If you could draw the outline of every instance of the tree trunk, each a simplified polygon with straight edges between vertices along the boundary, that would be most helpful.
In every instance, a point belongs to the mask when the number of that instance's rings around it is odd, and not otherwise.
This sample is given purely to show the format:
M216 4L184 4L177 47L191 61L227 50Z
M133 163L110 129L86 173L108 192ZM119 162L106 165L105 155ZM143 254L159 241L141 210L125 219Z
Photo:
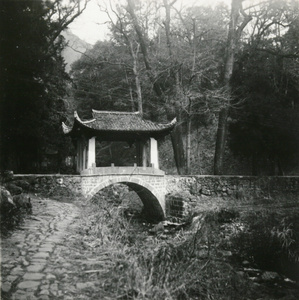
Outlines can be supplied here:
M127 0L128 6L127 5L127 10L130 15L132 19L132 22L139 41L144 63L147 73L148 76L150 80L153 85L154 90L157 95L160 96L162 95L161 87L160 86L155 79L152 73L151 65L150 65L147 48L146 40L143 35L142 30L139 24L138 25L138 20L135 13L134 6L134 2L131 0Z
M191 128L192 122L190 114L188 117L187 124L187 131L186 148L186 174L190 174L191 170L190 171L191 161Z
M178 174L181 175L186 174L185 162L184 149L183 141L181 137L182 137L182 129L180 125L176 125L172 131L171 134L171 139L174 153L174 157L177 169Z
M228 111L229 113L228 107L222 108L219 113L218 126L216 140L216 146L214 160L214 174L217 175L221 175L223 172L223 165L225 149L225 144L227 133L227 123Z
M131 0L127 0L128 5L127 10L131 17L134 28L139 40L141 52L142 52L144 64L147 71L147 74L150 80L153 85L154 90L157 96L162 96L163 93L160 86L153 76L151 67L148 55L146 40L143 35L142 30L138 22L137 17L135 13L134 6L134 2ZM185 165L184 148L182 136L182 132L181 125L177 125L174 129L171 134L171 138L178 174L185 174ZM169 34L165 33L167 34L167 42L169 50L170 56L172 56L170 42ZM167 17L168 21L167 22L169 27L170 17ZM176 113L180 111L180 110L176 108ZM169 28L168 26L167 33L168 31ZM170 7L168 4L168 8Z
M138 58L139 46L138 46L135 54L133 47L132 42L130 42L130 47L131 53L133 60L133 71L135 78L136 91L137 95L138 111L142 116L143 114L143 101L142 96L141 85L139 77L138 64Z
M246 15L242 7L242 0L232 0L231 9L229 28L226 48L224 69L223 84L227 93L227 101L221 109L219 113L217 134L216 141L214 161L214 175L220 175L224 172L223 168L225 149L225 145L227 137L227 119L229 112L231 93L231 89L230 80L232 76L234 63L235 59L235 52L242 32L245 27L252 18L250 16ZM238 19L241 12L244 18L242 24L237 27Z
M177 170L180 175L186 174L187 170L184 150L183 135L182 127L181 123L180 112L181 110L178 104L180 102L182 95L180 81L179 71L177 67L177 61L173 55L171 42L170 35L170 5L167 0L163 0L164 5L166 14L166 19L164 23L167 44L169 55L172 61L174 67L173 70L175 77L176 87L175 85L176 91L176 98L175 109L176 115L178 119L178 123L175 128L172 132L171 136L172 144L174 151L174 157L176 164Z

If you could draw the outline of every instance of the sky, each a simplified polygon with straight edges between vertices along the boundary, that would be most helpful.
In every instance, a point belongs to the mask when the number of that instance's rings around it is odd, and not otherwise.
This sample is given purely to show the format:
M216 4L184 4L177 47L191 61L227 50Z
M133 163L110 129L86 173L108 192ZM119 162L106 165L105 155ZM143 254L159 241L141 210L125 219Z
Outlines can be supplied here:
M103 2L102 0L90 0L85 10L69 27L70 30L81 39L91 44L95 44L96 41L100 40L104 40L108 38L109 31L106 24L105 24L108 20L106 13L102 12L97 4ZM223 2L229 5L231 0L177 0L187 6L191 6L197 4L203 5L204 4L214 4L218 2ZM151 1L149 0L141 0L144 1Z

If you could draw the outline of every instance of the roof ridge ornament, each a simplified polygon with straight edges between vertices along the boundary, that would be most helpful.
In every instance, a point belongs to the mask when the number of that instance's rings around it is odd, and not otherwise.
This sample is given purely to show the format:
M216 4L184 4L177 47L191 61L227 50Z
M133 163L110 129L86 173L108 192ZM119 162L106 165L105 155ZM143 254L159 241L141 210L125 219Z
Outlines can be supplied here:
M134 112L118 111L105 111L92 109L93 114L94 113L98 113L113 114L128 114L137 115L141 113L138 111Z
M95 118L88 120L82 120L79 116L77 112L78 111L74 111L74 117L79 121L84 124L86 124L96 121L96 120Z

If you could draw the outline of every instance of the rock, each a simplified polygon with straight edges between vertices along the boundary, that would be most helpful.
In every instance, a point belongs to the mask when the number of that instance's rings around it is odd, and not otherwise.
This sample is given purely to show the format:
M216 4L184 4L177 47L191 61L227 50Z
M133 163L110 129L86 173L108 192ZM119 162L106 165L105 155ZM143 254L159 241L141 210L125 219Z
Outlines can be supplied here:
M151 233L165 232L164 231L164 226L163 222L161 222L159 223L153 227L153 228L148 231Z
M5 283L2 283L1 288L2 292L8 293L10 291L11 287L11 283L7 282L3 282Z
M194 217L193 217L189 230L189 231L194 232L196 232L200 230L204 222L204 215L202 214Z
M34 258L48 258L49 257L49 253L47 252L39 252L35 254L31 257Z
M34 292L29 292L27 289L26 292L21 290L17 290L15 294L14 292L14 298L12 299L23 300L33 300L38 299L34 296ZM41 300L40 298L37 300Z
M56 181L57 184L62 185L63 183L63 178L57 178Z
M84 283L77 283L76 286L77 289L82 289L94 287L95 283L93 282L88 282Z
M15 205L13 201L13 199L9 191L5 188L1 186L0 187L0 200L1 212L2 210L2 206L10 206L14 207Z
M13 195L18 195L22 193L23 191L23 189L22 188L18 186L13 183L9 182L11 183L6 183L5 185L6 189L11 193L11 195L15 196Z
M56 278L56 276L52 274L47 274L46 277L46 279L51 280L55 280Z
M41 263L41 264L38 263L27 267L27 271L30 272L37 272L42 271L45 267L45 263Z
M221 250L220 253L223 257L231 257L232 256L232 252L227 250Z
M58 290L58 284L56 283L54 283L50 285L50 290L52 293L55 292L55 294Z
M245 259L242 263L243 266L245 267L249 267L250 263L246 260Z
M12 182L17 186L21 188L25 191L29 191L30 189L30 183L28 181L22 180L16 180Z
M169 230L173 232L173 231L178 230L179 230L183 227L186 226L186 222L182 223L173 222L167 221L163 221L164 229L165 227L165 232L169 232Z
M19 195L15 195L13 198L13 200L17 208L22 209L28 213L32 213L32 206L30 197L29 197L23 193Z
M13 178L13 171L7 170L3 170L5 171L2 171L0 175L1 181L2 182L7 182L12 180Z
M9 191L3 187L0 186L0 210L1 220L9 230L9 227L13 225L17 220L16 216L17 214L17 210L16 206L13 201L12 197Z
M263 271L259 269L249 268L245 268L243 269L251 280L260 281L262 272Z
M264 271L266 272L263 272L261 276L262 280L267 281L272 280L276 280L280 279L280 275L278 273L269 271Z
M39 252L52 252L53 248L54 247L41 247L40 249L39 247Z
M18 284L18 288L23 289L29 289L38 287L40 283L39 281L23 281Z
M33 280L41 280L45 275L42 273L26 273L23 278L26 280L32 281Z
M49 296L50 295L49 291L44 289L45 290L40 290L42 291L38 294L41 295L45 295Z
M24 266L28 266L29 264L29 262L25 259L23 259L22 262Z
M17 278L18 280L18 276L14 276L11 275L7 276L7 278L6 278L8 282L13 283Z
M201 194L207 196L211 196L212 194L211 190L205 187L203 187L201 191Z
M13 275L18 275L24 273L23 269L21 268L23 267L17 266L11 270L10 274Z
M208 251L205 249L199 249L196 253L196 257L202 259L207 258L208 256Z

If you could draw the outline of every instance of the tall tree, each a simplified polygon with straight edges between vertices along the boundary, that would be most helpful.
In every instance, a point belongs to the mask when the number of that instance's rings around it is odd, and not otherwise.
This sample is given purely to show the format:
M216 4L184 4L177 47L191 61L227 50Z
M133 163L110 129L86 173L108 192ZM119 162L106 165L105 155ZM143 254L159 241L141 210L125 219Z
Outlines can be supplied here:
M61 56L61 52L64 46L63 38L59 34L83 8L78 10L72 6L65 8L61 1L42 1L24 0L22 1L1 1L0 5L1 35L0 44L1 73L0 71L1 125L1 168L14 170L16 172L32 172L38 169L42 153L48 148L62 146L62 138L59 138L60 126L64 111L63 98L65 94L65 83L69 79L64 70L64 62ZM78 1L71 1L71 3L78 3Z
M219 175L223 173L223 165L225 149L225 145L227 137L227 121L232 92L231 87L230 80L232 76L235 59L235 56L243 29L245 28L249 21L251 21L252 17L246 14L242 6L242 2L245 0L232 0L231 5L231 11L228 32L227 42L225 50L224 67L223 76L223 84L227 98L227 103L224 103L223 107L220 109L218 121L218 127L216 141L214 164L214 174ZM240 15L243 19L240 24Z
M186 173L183 138L186 130L186 121L190 125L194 118L194 127L205 122L219 107L219 99L209 91L215 89L219 75L219 65L218 61L222 54L222 43L224 39L226 11L223 6L213 8L196 7L186 10L176 10L174 2L162 1L151 2L150 4L136 1L129 1L127 5L121 5L111 8L115 17L111 16L112 43L114 48L123 53L115 54L114 58L102 59L104 52L112 53L100 43L98 48L94 50L94 54L98 53L98 58L103 67L101 71L102 75L107 71L112 78L122 75L132 84L132 73L137 78L142 89L142 104L146 115L154 120L159 121L178 117L179 123L172 135L172 141L178 173L182 174ZM127 72L120 72L113 76L104 65L111 66L109 71L115 70L111 64L113 60L115 64L121 63L125 64ZM98 68L97 59L91 65L94 65L86 73L78 70L77 77L81 82L82 76L93 76ZM127 89L135 98L138 90L136 85L128 84ZM87 85L98 81L86 80ZM92 86L84 94L94 90ZM100 94L105 93L103 89L96 92ZM193 126L188 126L189 133ZM128 58L128 53L131 57L131 62ZM111 97L112 102L117 100ZM118 90L115 85L114 90Z
M232 109L232 116L233 122L230 127L231 134L230 145L234 153L241 155L251 161L253 175L265 174L270 175L280 175L294 173L298 167L297 154L299 150L299 142L297 133L299 126L299 112L298 108L299 90L299 70L298 61L299 55L298 34L299 26L298 19L299 13L298 6L283 6L273 3L259 12L259 17L255 23L255 30L252 34L249 43L245 43L244 47L236 59L236 65L232 79L232 83L236 98L246 99L245 103L237 109ZM279 30L280 25L284 25L283 30Z
M174 111L177 118L178 122L171 134L172 143L174 151L174 155L177 168L179 174L186 174L188 171L186 167L185 153L184 150L183 137L182 124L180 104L179 104L182 100L183 95L182 90L180 78L179 68L179 64L176 59L173 53L170 28L171 26L170 22L171 18L171 9L172 5L177 1L175 0L170 3L166 0L163 0L165 11L165 17L164 26L165 30L166 42L169 57L171 61L171 71L174 75L175 81L175 98L173 102L174 104Z
M73 81L73 89L75 104L75 108L79 111L81 116L85 118L90 118L91 109L104 110L129 110L136 111L138 108L138 96L135 83L136 79L133 70L133 63L130 51L126 45L122 44L118 41L106 41L102 42L98 41L93 48L85 53L78 61L73 64L71 74Z

